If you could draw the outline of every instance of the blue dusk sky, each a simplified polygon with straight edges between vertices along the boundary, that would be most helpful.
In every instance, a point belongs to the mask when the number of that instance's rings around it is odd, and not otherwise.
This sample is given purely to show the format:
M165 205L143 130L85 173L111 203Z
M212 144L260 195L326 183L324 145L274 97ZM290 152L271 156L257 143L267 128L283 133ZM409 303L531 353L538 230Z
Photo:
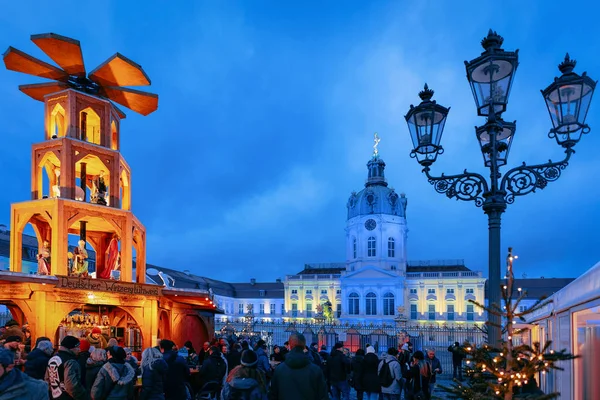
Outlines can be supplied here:
M504 37L504 49L520 49L520 62L505 119L518 122L509 165L560 160L564 152L547 134L551 123L540 92L560 74L557 67L567 51L578 61L576 71L600 80L599 3L538 1L471 2L445 1L289 1L143 1L45 2L23 0L4 3L0 15L0 46L12 46L51 62L28 38L32 34L53 32L80 40L88 71L118 51L143 66L153 83L148 90L160 94L159 110L145 118L129 110L122 124L122 152L133 170L132 203L134 212L148 228L147 262L228 281L270 280L300 271L305 263L345 261L346 202L350 193L364 187L375 131L381 136L380 153L387 165L386 176L391 186L408 197L408 259L464 259L469 268L487 273L487 217L471 202L457 202L436 193L410 155L411 145L404 117L411 104L419 104L418 93L427 81L439 103L451 108L442 142L445 152L431 170L434 174L472 171L487 174L473 128L485 122L476 113L463 62L481 54L480 41L491 27ZM520 258L515 266L516 276L577 277L599 260L600 178L600 98L597 93L587 119L592 131L578 144L570 166L544 190L515 200L503 216L502 249L512 245ZM0 73L0 102L2 115L0 223L10 224L10 203L30 199L30 144L43 140L43 105L18 91L16 86L41 80L3 69Z

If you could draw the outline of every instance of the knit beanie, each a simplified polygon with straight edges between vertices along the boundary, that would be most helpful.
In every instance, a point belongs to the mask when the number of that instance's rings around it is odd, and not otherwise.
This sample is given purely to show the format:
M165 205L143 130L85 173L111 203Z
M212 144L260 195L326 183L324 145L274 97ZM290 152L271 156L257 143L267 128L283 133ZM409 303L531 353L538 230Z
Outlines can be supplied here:
M89 351L90 347L90 342L85 339L81 339L80 342L80 349L82 352L85 351Z
M249 349L243 351L241 357L241 365L248 367L252 367L256 366L258 362L258 358L257 354L253 351Z
M6 338L5 343L13 342L17 342L21 343L22 342L22 338L19 336L15 335L11 335Z
M375 351L374 347L369 345L369 346L366 347L366 352L367 354L371 353L375 353Z
M343 344L344 343L338 342L334 345L334 349L338 349L343 348Z
M123 362L126 358L126 354L125 350L121 347L115 346L111 347L109 347L107 351L115 361L119 362Z
M12 319L7 322L6 321L5 327L18 326L19 326L19 324L16 320Z
M98 327L94 327L91 332L93 334L101 334L101 329Z
M78 347L80 344L80 340L77 338L73 336L65 336L61 342L60 345L61 346L68 349L72 349Z

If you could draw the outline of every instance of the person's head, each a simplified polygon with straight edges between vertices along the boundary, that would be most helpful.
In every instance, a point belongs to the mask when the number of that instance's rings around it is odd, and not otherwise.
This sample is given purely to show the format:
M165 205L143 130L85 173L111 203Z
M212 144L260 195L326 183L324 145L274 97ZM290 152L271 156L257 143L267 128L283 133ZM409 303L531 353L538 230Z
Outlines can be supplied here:
M289 341L285 341L287 342L284 342L284 347L287 347L285 348L289 350L293 347L291 345L290 347Z
M51 356L54 350L52 342L49 340L42 340L37 343L36 348L43 352L44 353L49 356Z
M91 337L94 339L98 339L101 334L101 329L98 327L94 327L91 332Z
M211 346L209 350L210 355L216 354L219 353L219 348L216 346Z
M373 353L375 353L375 350L373 346L369 345L366 348L366 354Z
M266 342L264 340L260 339L257 343L256 345L256 349L263 348L261 349L266 349L267 347Z
M51 341L50 338L41 336L36 339L35 346L37 347L38 344L42 341Z
M19 325L19 324L16 320L12 319L5 323L5 328L7 328L7 329L15 326L18 327Z
M90 342L85 339L80 339L80 351L84 352L85 351L89 351L90 347L91 347Z
M224 354L228 354L229 352L229 346L227 345L222 345L221 348L221 352Z
M123 348L116 346L112 346L114 347L109 347L107 351L107 357L111 362L120 363L124 363L124 360L125 362L127 356L125 351Z
M7 349L0 348L0 379L6 374L10 372L14 367L14 353Z
M299 333L295 332L297 333L292 333L289 338L289 341L285 344L289 349L293 349L297 347L302 347L300 348L304 349L306 345L306 340L303 334Z
M343 343L339 342L337 342L336 344L335 342L333 349L335 350L342 351L343 347Z
M20 336L12 335L6 338L4 345L5 348L10 350L12 351L16 351L19 349L19 345L22 343L22 339Z
M220 338L218 343L219 343L220 346L227 345L228 345L228 343L226 339L222 338Z
M86 242L82 240L79 240L78 243L79 248L81 249L85 248L85 246Z
M23 329L24 334L27 339L29 339L31 337L31 333L29 329Z
M457 340L454 344L455 347L459 347L460 345L460 344Z
M174 346L174 342L171 342L173 341L167 339L163 339L162 341L161 339L159 346L162 353L169 351L172 351Z
M193 345L191 341L187 341L184 343L184 347L188 350L188 353L195 353L195 351Z
M107 354L106 350L98 348L95 348L90 354L90 359L95 362L103 362L107 361Z
M147 368L152 369L152 365L156 360L164 358L161 352L155 347L151 347L146 349L145 349L142 354L142 358L141 363L142 368Z
M326 345L322 345L321 347L321 351L327 351L327 346Z
M117 347L119 346L118 341L116 338L112 337L108 340L107 347Z
M358 349L355 354L357 356L364 356L365 354L365 350L363 349Z
M313 350L318 351L318 343L314 342L312 344L311 342L310 348Z
M280 350L279 346L275 346L273 350L275 354L279 354L281 350Z
M387 351L387 354L395 357L398 353L398 350L394 347L389 347Z
M422 351L418 350L413 353L413 360L419 361L423 361L425 359L424 354Z
M434 359L435 357L435 351L433 349L429 349L427 352L427 355L429 359Z
M208 351L209 347L210 349L210 344L209 342L205 342L204 341L203 346L204 351Z
M243 340L241 344L242 350L246 350L249 349L249 345L247 341Z
M258 358L257 354L253 351L249 349L242 352L240 361L242 366L250 368L256 368L258 362Z
M60 344L60 347L76 355L79 354L80 350L80 341L78 338L69 335L64 337Z
M122 349L125 351L126 357L125 359L128 360L130 360L132 356L132 351L131 349L126 347L126 348Z

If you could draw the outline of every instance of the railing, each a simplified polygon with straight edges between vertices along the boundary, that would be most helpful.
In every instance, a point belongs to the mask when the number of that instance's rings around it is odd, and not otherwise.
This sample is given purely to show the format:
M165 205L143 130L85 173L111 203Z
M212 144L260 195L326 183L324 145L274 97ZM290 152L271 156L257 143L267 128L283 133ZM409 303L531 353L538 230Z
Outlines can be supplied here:
M313 263L305 264L304 267L306 268L315 269L319 269L340 268L344 268L346 267L346 263L341 262L343 263L337 262L339 263Z
M462 271L460 272L410 272L406 274L407 278L449 278L455 277L453 278L478 277L482 277L482 273L477 271Z
M216 335L233 340L245 338L254 343L261 338L266 341L271 350L274 345L281 345L288 340L291 333L300 332L305 336L307 344L315 342L320 346L325 345L330 351L336 342L341 341L353 353L360 348L365 349L367 344L371 344L375 349L378 357L390 347L396 347L405 336L409 335L414 350L435 350L437 358L442 362L443 376L447 377L452 375L452 353L447 351L448 346L456 342L462 343L466 341L475 345L481 345L485 340L485 335L480 329L474 326L421 325L395 324L369 324L327 323L323 324L272 322L259 321L249 324L239 320L226 322L217 319L215 323Z
M441 259L439 260L408 260L407 265L411 267L422 266L465 266L464 259Z
M330 280L337 279L338 279L342 276L339 274L317 274L307 275L301 274L303 275L289 275L287 276L287 280L317 280L332 279Z

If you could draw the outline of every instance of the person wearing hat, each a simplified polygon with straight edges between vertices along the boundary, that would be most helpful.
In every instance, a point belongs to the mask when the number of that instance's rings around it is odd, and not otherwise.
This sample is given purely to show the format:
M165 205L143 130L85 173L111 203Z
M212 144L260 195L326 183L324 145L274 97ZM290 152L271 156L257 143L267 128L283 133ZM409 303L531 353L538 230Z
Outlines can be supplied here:
M256 354L258 358L258 363L257 368L263 372L269 380L271 376L271 369L268 355L266 351L267 348L265 340L260 339L257 343L255 349Z
M36 348L27 355L26 359L24 372L31 377L35 379L39 379L43 380L48 363L54 350L52 342L49 340L42 340L37 343Z
M86 380L86 363L90 356L90 343L85 339L80 339L80 351L77 357L80 366L81 374L81 381L84 387L87 387Z
M82 372L77 359L80 349L80 340L73 336L65 336L60 343L59 350L55 356L51 358L46 369L45 380L49 385L52 398L58 400L88 400L88 395L81 381L81 376Z
M267 385L265 375L261 370L257 368L258 364L258 355L253 351L248 349L243 351L241 355L241 364L233 369L228 376L222 390L221 395L221 400L240 399L267 400Z
M332 393L334 398L347 400L349 399L350 387L348 380L351 367L351 361L345 354L343 351L343 343L337 342L334 346L328 361L328 372Z
M219 382L219 385L223 383L227 374L227 366L225 360L221 357L221 353L216 346L212 346L209 350L209 355L204 361L200 370L200 375L202 378L202 383L205 384L212 381Z
M133 389L136 375L134 370L129 363L126 362L126 351L121 347L112 346L108 348L107 353L108 362L103 365L96 378L91 390L91 396L93 400L99 399L104 400L124 400L133 398Z
M3 347L9 351L13 352L15 359L15 365L19 366L25 363L24 354L24 344L22 344L22 337L15 335L7 337L4 343Z
M104 336L103 336L100 328L98 327L94 327L90 333L91 334L87 335L86 339L90 344L90 346L95 346L93 347L98 348L105 349L107 346L107 341Z
M47 383L41 380L34 379L22 372L18 368L14 368L14 355L10 350L6 349L0 348L0 399L5 400L45 400L49 399L48 394L48 387Z
M24 340L25 336L22 329L17 321L13 319L12 319L5 323L5 329L4 333L0 336L0 341L8 339L8 338L13 336L17 336L21 339L21 343Z

